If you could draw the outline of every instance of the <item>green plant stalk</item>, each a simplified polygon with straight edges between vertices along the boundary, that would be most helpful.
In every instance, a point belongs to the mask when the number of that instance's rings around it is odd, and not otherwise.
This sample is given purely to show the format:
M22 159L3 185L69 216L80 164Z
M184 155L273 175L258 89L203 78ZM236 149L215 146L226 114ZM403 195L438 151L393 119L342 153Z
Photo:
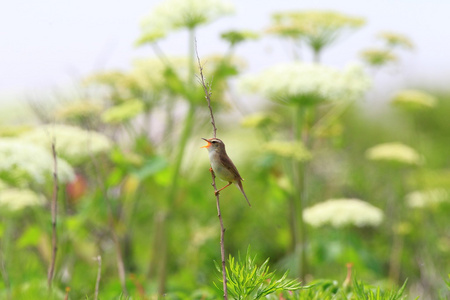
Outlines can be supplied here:
M11 283L8 271L9 265L8 261L12 261L11 256L11 244L13 237L13 233L15 226L15 222L11 216L7 216L7 217L3 219L4 229L3 235L0 241L0 269L6 291L6 296L8 300L12 299L11 296Z
M58 180L57 156L56 152L55 143L53 140L51 147L52 151L53 163L53 189L51 205L51 215L52 237L52 241L51 246L52 244L51 260L48 269L47 279L48 289L51 291L54 274L56 261L57 249L57 242L58 244L57 235L57 217L58 193L59 189Z
M401 234L396 227L401 222L403 218L402 214L405 210L404 203L405 202L400 200L404 198L404 188L403 181L404 175L401 170L396 174L399 181L395 189L396 193L394 197L391 202L397 201L399 203L396 205L391 204L388 211L391 211L391 219L392 241L392 245L390 258L389 265L389 279L393 282L398 283L400 278L401 262L402 255L404 242L404 238Z
M121 246L121 241L116 229L114 215L110 197L108 195L108 187L106 183L102 178L106 178L106 174L103 172L104 168L100 168L98 164L98 159L95 159L91 154L91 162L95 171L94 177L105 202L106 209L108 222L108 231L114 243L118 275L121 285L123 295L128 295L126 284L126 277L125 272L126 272L122 253Z
M321 59L320 58L320 50L322 49L315 49L314 47L313 52L313 62L319 64Z
M297 235L295 240L296 244L296 253L300 256L298 269L299 271L299 278L303 280L307 272L306 245L307 241L306 228L303 217L303 210L306 200L307 195L305 182L306 178L306 162L293 161L293 184L294 192L293 199L295 202L293 207L296 209L295 218L296 216L297 229L295 233ZM307 146L308 133L307 130L306 109L300 106L298 106L294 113L294 139L297 141L301 141Z
M163 296L166 290L167 272L167 256L168 246L167 244L170 239L171 233L172 232L171 225L168 221L170 217L170 210L176 210L175 200L178 190L178 185L181 167L184 156L186 146L191 134L194 123L194 118L196 111L196 106L192 99L189 99L189 108L185 119L184 126L179 139L177 139L178 149L176 153L173 172L171 178L167 196L167 201L162 213L162 218L160 223L163 239L159 241L161 246L156 256L159 261L158 274L158 295ZM194 83L195 65L195 28L189 28L189 70L187 87L193 87Z

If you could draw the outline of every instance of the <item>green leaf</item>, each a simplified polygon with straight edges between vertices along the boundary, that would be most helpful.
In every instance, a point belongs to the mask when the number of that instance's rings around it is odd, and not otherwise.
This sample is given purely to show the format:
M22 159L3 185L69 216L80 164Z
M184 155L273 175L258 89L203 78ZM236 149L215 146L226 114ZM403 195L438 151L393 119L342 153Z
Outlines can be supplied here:
M117 185L121 182L125 175L122 169L118 168L114 168L107 177L106 182L108 187L109 186L113 186Z
M26 229L18 240L17 243L18 248L24 248L30 246L34 246L38 245L42 232L40 228L36 226L31 226Z
M160 156L154 156L147 160L141 168L137 169L134 173L140 180L144 180L149 177L155 174L164 169L168 166L167 160L164 157Z

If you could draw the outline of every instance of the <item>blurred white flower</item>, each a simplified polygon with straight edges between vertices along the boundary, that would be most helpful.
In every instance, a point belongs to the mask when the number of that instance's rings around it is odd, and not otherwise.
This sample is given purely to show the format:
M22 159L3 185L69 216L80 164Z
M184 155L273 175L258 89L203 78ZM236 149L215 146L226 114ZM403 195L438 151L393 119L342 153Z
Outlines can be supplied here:
M298 62L278 65L270 68L256 75L250 75L242 78L240 82L240 88L249 92L261 94L270 99L286 103L294 103L303 105L308 104L315 104L324 101L355 100L361 98L371 85L370 80L360 66L354 65L349 66L342 71L327 66L316 64L309 64Z
M45 204L45 197L32 191L28 189L7 188L0 190L0 206L3 210L5 208L11 211L17 211L30 206L37 206Z
M102 105L94 101L88 100L79 100L68 103L66 102L57 109L55 113L57 119L83 123L90 119L96 118L100 114L103 109Z
M141 44L155 41L166 36L169 31L184 28L194 28L199 25L203 24L207 24L225 15L228 15L234 12L234 8L231 3L221 0L167 0L162 2L154 8L148 16L143 20L141 25L143 33L137 44Z
M383 49L374 48L370 48L364 50L360 52L360 56L363 60L365 62L369 65L375 67L379 67L385 65L389 63L396 62L399 58L389 50Z
M133 99L127 101L123 103L112 107L108 109L103 113L101 114L101 118L103 122L113 124L118 124L129 121L134 118L140 114L144 111L144 103L137 99Z
M282 120L281 119L278 115L270 113L261 112L257 112L246 116L242 119L241 124L244 127L251 127L249 128L262 127L267 126L274 123L278 123Z
M274 154L280 157L294 159L298 161L307 161L311 159L312 155L305 147L302 143L298 142L282 141L272 141L263 145L263 150L269 153Z
M93 155L94 155L108 151L112 148L112 143L109 138L102 134L97 132L84 130L78 127L63 125L44 125L22 135L21 138L22 139L41 146L47 149L51 149L52 140L54 140L58 155L75 165L79 164L88 159Z
M32 184L43 184L52 178L53 168L53 158L50 151L38 146L26 141L14 138L0 138L0 179L10 184L22 187L30 186ZM70 181L75 177L73 169L65 160L58 158L57 162L58 166L58 178L61 183L65 183Z
M358 199L330 199L326 201L305 209L303 215L305 222L314 227L319 227L328 224L337 228L349 225L353 225L358 227L369 226L378 226L382 221L384 216L382 210L368 203Z
M164 88L167 83L164 74L167 67L164 62L160 59L151 57L152 58L141 58L133 60L132 65L129 76L133 83L134 82L143 90L149 92L156 93L160 92ZM177 71L180 64L184 66L187 65L186 59L182 57L170 57L166 59L173 65L177 66ZM129 83L128 85L128 89L125 85L125 90L129 89Z
M409 207L416 208L420 208L438 205L443 202L450 201L450 196L447 190L443 189L431 189L429 190L415 191L408 194L405 198L406 202Z
M403 164L410 165L420 165L423 160L421 156L412 148L401 143L393 142L395 143L386 143L380 144L370 148L366 152L366 158L370 160L379 161L383 161Z
M273 25L268 28L268 33L276 34L281 36L299 39L304 41L317 52L330 45L341 35L346 32L360 28L365 24L365 19L346 15L332 11L323 11L311 10L309 11L291 11L274 13L272 17Z
M418 90L404 90L399 92L392 98L391 103L396 106L407 109L412 110L419 110L423 109L432 108L436 105L436 98L429 94Z
M391 48L398 47L403 48L409 50L413 50L414 46L411 40L406 36L402 34L391 32L383 31L378 34L378 38L382 40Z
M0 191L4 189L8 188L8 186L5 182L0 179Z

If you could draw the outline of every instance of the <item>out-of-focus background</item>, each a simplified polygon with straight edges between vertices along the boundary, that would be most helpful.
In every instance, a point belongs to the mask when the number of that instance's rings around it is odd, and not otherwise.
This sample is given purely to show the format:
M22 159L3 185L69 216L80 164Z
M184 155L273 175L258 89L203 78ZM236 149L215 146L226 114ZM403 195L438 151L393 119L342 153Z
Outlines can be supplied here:
M225 244L226 253L236 258L250 251L258 264L270 257L270 268L281 274L289 270L289 278L320 287L304 292L275 291L268 299L307 299L311 297L351 297L358 293L344 278L349 277L385 291L398 290L407 280L403 296L412 299L448 299L450 260L450 138L449 44L447 35L449 3L437 0L429 1L267 1L176 0L156 1L62 1L46 0L38 2L15 1L3 6L0 17L0 111L0 294L6 299L45 298L51 285L51 297L74 299L157 298L159 294L171 299L220 299L220 273L213 262L220 262L219 228L206 151L200 138L213 136L208 109L199 79L196 49L202 65L205 79L210 85L218 136L227 144L227 150L245 180L243 185L253 206L249 209L238 190L232 186L221 193L222 213L226 229ZM52 201L55 197L53 144L56 148L58 181L56 235L52 231ZM53 276L46 275L53 261L55 265ZM58 247L54 256L52 239Z
M94 71L116 68L129 69L131 60L150 55L149 50L134 47L134 42L140 34L139 24L150 10L161 1L142 1L134 0L129 2L91 1L64 2L53 0L38 2L16 1L5 6L0 13L0 24L4 29L0 39L1 48L0 65L0 90L3 102L9 96L21 97L25 93L34 93L72 84L75 80ZM442 87L449 83L444 79L449 76L450 63L446 56L450 49L445 30L449 26L447 14L450 4L443 0L423 1L339 1L326 1L304 2L284 0L275 2L269 1L264 2L250 0L246 1L229 1L235 6L235 13L198 30L197 34L200 54L223 52L226 43L221 40L218 33L232 29L249 29L259 31L270 25L270 17L275 12L293 10L336 10L340 12L365 18L367 22L363 28L328 50L323 59L324 63L340 66L356 59L355 54L361 49L375 44L375 36L379 31L388 30L400 32L413 39L416 46L414 53L404 54L403 72L397 72L396 76L391 76L385 85L392 81L402 84L418 83ZM238 49L237 53L245 58L251 70L257 71L274 63L289 60L290 50L281 42L267 37L257 43L252 43ZM181 31L172 34L160 43L166 54L175 55L184 55L182 44L188 37Z

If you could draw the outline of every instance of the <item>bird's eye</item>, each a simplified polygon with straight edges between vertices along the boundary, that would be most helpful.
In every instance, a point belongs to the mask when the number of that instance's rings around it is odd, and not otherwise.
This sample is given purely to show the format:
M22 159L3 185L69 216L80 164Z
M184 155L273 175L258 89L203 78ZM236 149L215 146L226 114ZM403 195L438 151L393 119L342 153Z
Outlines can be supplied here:
M217 141L212 141L212 143L217 143Z

